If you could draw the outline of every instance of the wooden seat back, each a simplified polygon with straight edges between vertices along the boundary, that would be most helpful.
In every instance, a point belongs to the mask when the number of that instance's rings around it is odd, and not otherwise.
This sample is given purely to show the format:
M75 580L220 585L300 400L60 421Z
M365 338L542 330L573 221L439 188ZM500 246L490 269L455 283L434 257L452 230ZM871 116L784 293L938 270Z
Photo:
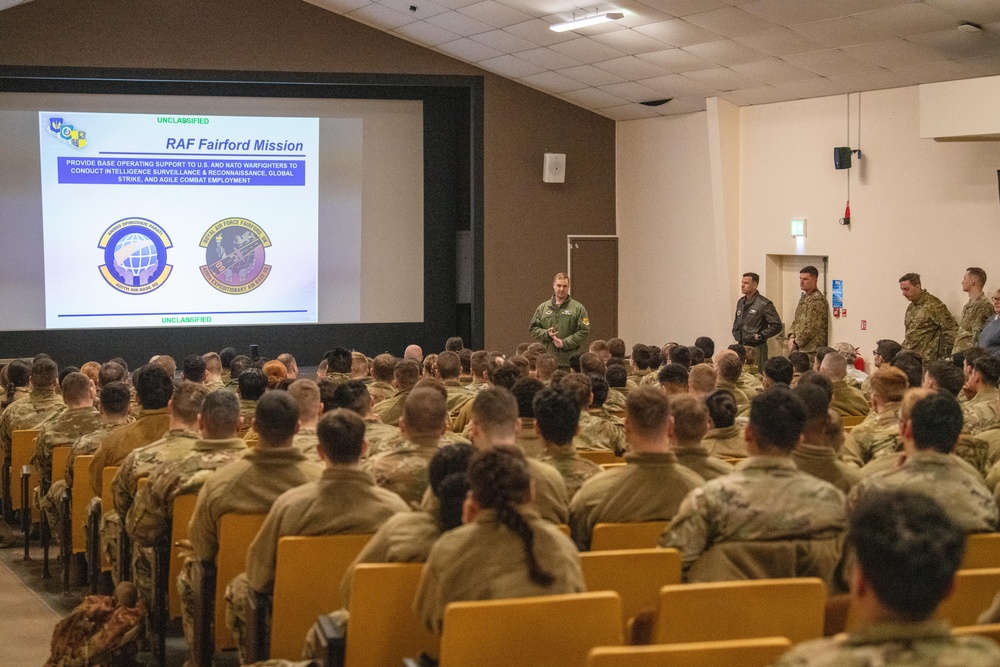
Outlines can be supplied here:
M1000 567L1000 533L980 533L967 536L964 556L960 569L983 569Z
M577 450L577 454L584 459L599 465L614 463L618 461L613 451L609 450Z
M188 540L188 526L193 515L197 494L184 494L175 497L173 503L170 542L170 546L168 607L169 619L178 618L181 614L181 602L176 583L179 574L183 566L184 559L180 551L180 542Z
M657 546L661 535L668 522L664 521L655 521L653 522L619 523L599 523L594 526L591 542L591 551L653 548Z
M1000 568L991 568L987 569L961 570L956 573L954 589L951 595L942 602L935 613L936 618L948 620L953 627L975 625L980 614L990 608L992 602L1000 587Z
M225 623L225 591L230 581L246 570L246 556L248 549L264 520L266 514L224 514L220 520L219 533L219 548L216 560L216 587L214 609L214 628L215 646L217 650L235 648L235 642ZM187 523L184 527L186 540L187 534Z
M636 549L632 550L598 551L579 554L587 591L611 590L618 593L622 599L623 624L641 611L655 609L658 603L660 590L663 586L681 583L681 553L674 549Z
M985 637L994 641L1000 643L1000 624L988 624L984 625L972 625L952 628L952 634L956 636L968 636L972 635Z
M74 468L70 515L71 525L72 554L85 553L87 540L87 508L93 496L90 480L89 473L93 455L78 455L74 460Z
M70 446L68 445L60 445L53 448L52 453L52 477L51 481L53 484L58 481L64 480L66 476L66 471Z
M29 480L29 494L39 483L39 474L31 464L31 459L34 452L38 434L38 429L14 430L12 434L11 454L10 477L12 485L12 506L16 511L24 507L31 507L31 498L22 498L21 475L23 466L28 466L31 470Z
M785 637L770 637L766 638L647 646L601 647L591 650L586 667L768 667L792 647L792 643Z

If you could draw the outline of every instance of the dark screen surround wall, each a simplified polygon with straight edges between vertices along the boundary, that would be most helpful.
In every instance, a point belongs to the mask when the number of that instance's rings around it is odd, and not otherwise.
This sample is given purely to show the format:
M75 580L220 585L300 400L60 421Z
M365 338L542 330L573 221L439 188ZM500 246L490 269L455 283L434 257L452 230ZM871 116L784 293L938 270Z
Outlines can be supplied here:
M509 352L527 336L527 322L536 305L549 293L552 275L566 267L566 235L615 234L615 122L523 85L298 0L176 0L167 4L154 0L92 0L84 5L70 0L37 0L0 12L0 75L15 66L255 72L482 76L482 188L470 192L482 200L482 256L476 265L482 272L482 316L485 347ZM185 352L218 348L222 329L164 330L148 341L161 347L147 354L181 348ZM369 355L408 335L429 350L443 348L444 338L435 330L420 328L359 345ZM542 184L542 156L547 151L567 154L566 184ZM291 327L280 327L282 345L308 363L306 344L314 337L308 328L294 335ZM475 314L458 309L458 319L476 328ZM438 264L440 271L453 273L454 255ZM97 351L81 348L77 354L98 358ZM314 348L325 350L338 341L323 341ZM9 356L6 343L0 339L0 357ZM115 340L119 334L110 330L104 335ZM471 173L470 165L460 165L462 173ZM403 348L389 347L390 351L400 355Z

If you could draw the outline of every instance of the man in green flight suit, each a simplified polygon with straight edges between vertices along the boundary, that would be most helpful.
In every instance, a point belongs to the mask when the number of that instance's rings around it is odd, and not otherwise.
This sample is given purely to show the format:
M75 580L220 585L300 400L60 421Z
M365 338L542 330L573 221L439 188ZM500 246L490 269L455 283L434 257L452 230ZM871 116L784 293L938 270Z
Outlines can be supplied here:
M531 336L545 345L548 352L554 355L560 368L569 368L569 358L580 346L589 333L589 319L585 307L569 295L570 278L564 273L558 273L554 278L552 299L545 301L538 306L529 326Z

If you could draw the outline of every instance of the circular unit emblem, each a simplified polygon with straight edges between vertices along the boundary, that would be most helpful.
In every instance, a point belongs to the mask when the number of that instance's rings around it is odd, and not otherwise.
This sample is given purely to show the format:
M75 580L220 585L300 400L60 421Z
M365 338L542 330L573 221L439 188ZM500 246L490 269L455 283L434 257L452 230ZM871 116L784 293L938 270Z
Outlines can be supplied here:
M99 269L106 282L118 291L126 294L139 295L151 292L161 286L169 277L173 267L167 263L167 249L173 247L170 238L158 224L143 218L133 217L116 221L103 233L98 247L104 251L104 262Z
M265 263L265 249L271 246L270 239L261 227L248 219L234 217L221 220L210 227L201 238L200 246L206 250L206 264L200 267L202 275L211 286L224 293L236 295L251 292L260 286L267 279L272 267Z

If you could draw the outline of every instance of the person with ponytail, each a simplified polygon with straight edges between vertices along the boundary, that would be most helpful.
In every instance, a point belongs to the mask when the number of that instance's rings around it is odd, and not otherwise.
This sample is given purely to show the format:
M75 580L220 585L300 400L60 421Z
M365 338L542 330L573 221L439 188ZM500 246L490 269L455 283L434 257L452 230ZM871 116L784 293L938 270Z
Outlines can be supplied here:
M22 359L15 359L5 367L6 375L6 380L4 383L4 396L0 408L4 409L13 402L27 397L30 393L29 382L31 370L31 363Z
M462 526L441 536L431 550L416 595L415 608L428 629L440 634L446 605L455 601L501 599L582 592L585 588L578 554L574 544L556 525L543 520L531 504L533 493L532 480L524 454L516 447L499 446L477 452L470 463L467 474L471 488L464 505Z

